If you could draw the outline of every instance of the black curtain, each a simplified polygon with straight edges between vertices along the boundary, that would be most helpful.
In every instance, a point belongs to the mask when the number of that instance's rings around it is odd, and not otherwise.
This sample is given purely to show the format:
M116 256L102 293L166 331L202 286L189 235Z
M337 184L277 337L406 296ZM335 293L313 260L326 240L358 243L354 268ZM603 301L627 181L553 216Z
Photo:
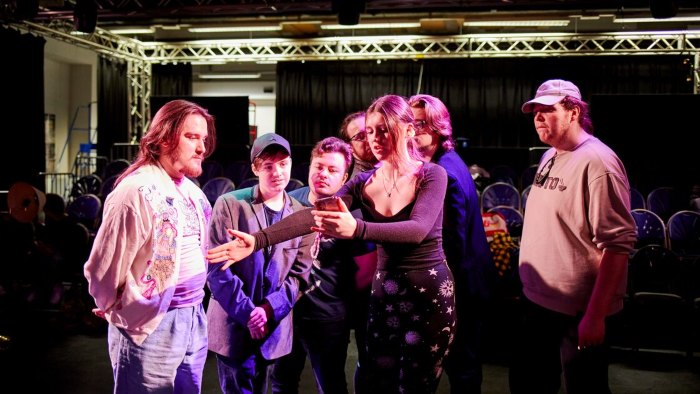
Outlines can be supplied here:
M127 64L100 56L98 68L98 136L97 150L98 155L110 158L113 144L130 142L129 127L129 116Z
M349 113L365 109L375 99L389 92L404 95L409 95L415 92L418 82L420 64L416 62L386 61L379 63L375 61L333 61L329 62L282 62L277 65L276 132L288 139L291 144L302 145L312 145L324 137L337 134L342 119Z
M287 62L278 63L277 126L277 132L288 138L292 144L312 144L324 137L336 134L342 118L350 112L364 109L377 97L390 93L407 96L416 93L420 76L420 92L437 96L445 102L451 114L455 138L468 138L469 146L490 149L512 149L525 150L529 147L541 145L533 129L531 118L522 114L520 110L521 104L531 98L539 85L547 79L560 78L574 81L581 89L584 99L588 101L596 94L669 94L692 93L692 77L684 56L602 56L578 57L519 58L498 59L490 58L475 58L415 61L411 60L384 61L379 64L375 61Z
M182 64L168 65L154 64L152 67L152 96L192 96L192 68L191 64Z
M20 181L32 183L39 189L44 190L44 185L39 183L38 173L45 171L44 96L44 39L0 26L0 52L6 55L0 63L0 78L6 98L0 108L0 116L2 123L3 145L6 149L0 157L0 190L8 190L13 183ZM16 153L11 155L10 150Z
M589 57L570 57L507 59L469 59L425 61L421 93L433 95L443 100L450 111L455 137L466 137L472 147L521 148L541 145L532 125L532 118L521 113L521 104L533 97L538 86L546 80L556 78L573 81L580 89L585 101L590 103L595 95L606 94L671 94L692 93L692 82L686 81L690 71L682 56L593 56ZM591 115L595 126L597 114L592 111Z

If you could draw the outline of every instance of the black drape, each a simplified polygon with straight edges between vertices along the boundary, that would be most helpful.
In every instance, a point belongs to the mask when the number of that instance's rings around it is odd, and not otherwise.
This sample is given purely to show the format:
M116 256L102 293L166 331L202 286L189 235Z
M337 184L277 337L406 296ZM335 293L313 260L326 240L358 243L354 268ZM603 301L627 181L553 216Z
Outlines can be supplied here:
M333 61L331 62L286 62L278 63L277 73L276 132L286 137L291 144L310 145L327 136L336 135L342 119L349 113L365 109L373 100L389 92L404 95L408 95L415 91L418 83L420 64L416 62L385 61L380 63L373 61L358 62Z
M538 86L546 80L556 78L573 81L580 89L584 100L590 103L593 96L603 94L669 94L692 93L692 82L686 81L689 69L683 62L683 56L622 56L580 57L567 57L514 59L470 59L425 61L421 93L431 94L443 100L450 111L455 137L468 137L471 146L486 147L527 147L541 145L533 128L531 117L523 115L520 110L522 103L532 98ZM595 126L596 114L591 112Z
M152 96L192 96L192 68L191 64L180 64L170 65L152 64Z
M130 141L129 128L129 113L127 64L100 57L98 69L98 136L97 149L98 155L110 158L113 143L125 143Z
M0 79L6 98L0 108L0 116L2 123L3 144L5 151L0 157L0 190L7 190L14 182L23 181L34 184L39 189L44 190L44 185L39 183L38 173L45 171L44 98L44 64L43 55L45 40L39 37L0 27L0 52L5 55L0 64Z
M277 132L285 136L294 144L312 144L326 136L335 135L342 118L350 112L366 108L374 98L390 93L408 96L417 92L420 75L420 91L440 98L446 103L452 118L454 136L468 138L472 147L493 148L524 148L540 145L530 119L521 113L520 106L533 96L539 84L548 79L561 78L574 81L580 88L586 101L596 94L692 93L692 82L686 81L690 71L682 56L620 56L521 58L483 58L389 61L378 63L374 61L308 62L278 62L277 126Z

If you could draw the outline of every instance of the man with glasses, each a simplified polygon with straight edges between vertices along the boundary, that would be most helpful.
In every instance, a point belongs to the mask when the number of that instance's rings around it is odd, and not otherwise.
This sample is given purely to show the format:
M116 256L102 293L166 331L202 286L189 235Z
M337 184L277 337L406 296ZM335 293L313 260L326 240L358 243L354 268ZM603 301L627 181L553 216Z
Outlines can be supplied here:
M609 317L622 309L626 285L628 256L635 242L635 223L630 213L630 188L623 164L612 150L592 135L593 129L588 106L582 99L579 89L570 81L550 80L539 86L535 98L522 105L522 112L534 114L534 125L541 141L552 147L544 154L534 183L529 195L521 241L519 271L523 285L522 310L523 317L515 343L516 349L510 371L511 393L558 393L562 374L567 393L609 393L606 330Z
M368 144L365 129L365 113L361 111L349 114L343 121L340 128L339 133L342 139L351 145L353 156L353 161L349 179L351 179L359 173L371 169L378 162L372 153Z
M367 382L367 368L363 366L368 364L368 357L366 348L367 336L367 320L372 277L376 268L377 259L376 244L369 242L364 242L364 246L369 253L355 257L357 268L355 275L355 290L351 304L350 316L358 353L358 359L354 376L354 393L368 393L371 389ZM359 111L350 114L343 120L339 132L341 138L351 146L352 154L352 164L349 170L348 181L360 173L373 168L377 161L369 146L365 129L365 111Z
M455 279L457 320L457 330L444 367L450 382L451 393L469 394L481 392L482 374L480 344L482 337L483 316L497 275L485 233L475 184L466 165L454 149L450 116L448 110L440 100L432 96L421 94L410 97L409 101L415 120L415 139L417 148L425 161L436 163L447 171L448 182L444 205L443 226L443 245L448 265Z

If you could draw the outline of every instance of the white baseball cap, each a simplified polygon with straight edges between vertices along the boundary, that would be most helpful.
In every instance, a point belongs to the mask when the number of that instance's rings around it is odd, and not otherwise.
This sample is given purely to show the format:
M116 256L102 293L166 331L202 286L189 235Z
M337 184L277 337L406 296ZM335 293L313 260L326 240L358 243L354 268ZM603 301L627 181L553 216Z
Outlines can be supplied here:
M552 79L541 84L536 93L535 98L527 102L522 105L522 112L527 113L531 113L535 104L549 105L553 105L559 102L568 96L581 100L581 95L578 87L569 81L558 79Z

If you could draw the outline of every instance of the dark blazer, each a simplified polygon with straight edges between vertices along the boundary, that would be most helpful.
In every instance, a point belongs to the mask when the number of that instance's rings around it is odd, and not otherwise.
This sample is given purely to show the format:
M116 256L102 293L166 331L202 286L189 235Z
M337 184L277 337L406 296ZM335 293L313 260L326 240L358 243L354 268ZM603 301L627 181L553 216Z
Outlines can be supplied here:
M220 271L221 264L210 264L207 281L212 294L207 310L209 339L209 350L221 355L235 359L246 358L255 353L258 347L264 358L271 360L290 353L292 345L292 307L307 284L311 261L309 252L310 246L299 237L273 246L271 258L265 261L266 250L260 250L235 263L228 270ZM215 204L211 220L210 245L214 247L231 241L225 229L230 228L249 233L253 233L268 226L262 199L257 185L249 188L233 191L219 197ZM264 340L252 340L247 325L251 311L265 300L272 306L273 316L272 321L268 320L271 332ZM282 214L283 218L304 207L285 193L285 204Z
M456 293L459 297L466 295L486 299L492 296L497 278L497 273L493 264L490 250L484 229L476 187L466 164L453 149L446 152L438 151L431 160L445 169L448 177L448 182L445 200L443 218L443 246L449 266L453 273L457 288L467 286L467 292L458 289Z

